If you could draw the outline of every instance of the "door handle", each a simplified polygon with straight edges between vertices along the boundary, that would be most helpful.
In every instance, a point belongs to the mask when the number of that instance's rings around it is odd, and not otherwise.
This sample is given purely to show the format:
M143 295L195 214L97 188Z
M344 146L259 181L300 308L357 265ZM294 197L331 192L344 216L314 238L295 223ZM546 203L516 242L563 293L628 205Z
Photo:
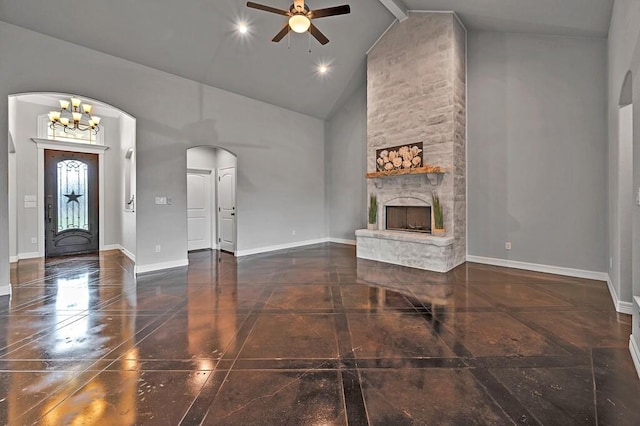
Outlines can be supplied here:
M52 204L48 204L48 222L51 223L52 221Z

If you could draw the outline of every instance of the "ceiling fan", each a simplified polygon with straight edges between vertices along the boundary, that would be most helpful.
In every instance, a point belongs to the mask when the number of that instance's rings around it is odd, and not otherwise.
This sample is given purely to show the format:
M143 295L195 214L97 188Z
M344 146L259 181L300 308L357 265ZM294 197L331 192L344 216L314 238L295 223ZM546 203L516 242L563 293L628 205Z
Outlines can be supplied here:
M314 19L350 13L350 5L344 5L315 10L311 10L304 2L304 0L294 0L288 11L252 2L247 2L247 7L265 11L289 17L288 21L276 36L271 41L278 42L284 38L291 30L298 33L303 33L307 31L323 45L327 44L330 40L310 21Z

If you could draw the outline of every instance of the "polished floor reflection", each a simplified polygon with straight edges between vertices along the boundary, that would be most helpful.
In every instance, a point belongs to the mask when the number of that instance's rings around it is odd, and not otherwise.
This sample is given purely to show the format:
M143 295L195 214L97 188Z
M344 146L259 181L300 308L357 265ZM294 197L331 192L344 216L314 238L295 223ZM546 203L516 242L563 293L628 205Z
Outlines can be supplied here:
M638 424L640 385L628 351L631 317L615 312L605 283L468 263L445 275L356 259L354 246L324 244L239 259L207 250L189 254L190 267L133 278L131 262L117 251L96 256L22 261L12 267L13 297L0 297L0 424L211 425L248 425L559 424Z

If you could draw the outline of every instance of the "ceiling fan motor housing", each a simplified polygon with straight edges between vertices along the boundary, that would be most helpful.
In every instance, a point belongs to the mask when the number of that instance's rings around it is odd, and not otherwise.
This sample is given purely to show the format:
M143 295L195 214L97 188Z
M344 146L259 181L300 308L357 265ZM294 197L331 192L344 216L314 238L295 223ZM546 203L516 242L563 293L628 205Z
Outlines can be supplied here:
M304 0L294 0L294 2L290 8L290 12L293 14L302 14L306 15L311 11L308 7L304 2Z

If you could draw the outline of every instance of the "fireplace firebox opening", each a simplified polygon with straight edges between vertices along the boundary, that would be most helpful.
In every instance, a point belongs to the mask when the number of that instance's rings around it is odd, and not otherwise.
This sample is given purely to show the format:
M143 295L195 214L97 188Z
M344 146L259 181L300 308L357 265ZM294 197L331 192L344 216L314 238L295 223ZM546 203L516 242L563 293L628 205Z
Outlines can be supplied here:
M386 206L386 230L397 230L413 232L431 233L431 206Z

